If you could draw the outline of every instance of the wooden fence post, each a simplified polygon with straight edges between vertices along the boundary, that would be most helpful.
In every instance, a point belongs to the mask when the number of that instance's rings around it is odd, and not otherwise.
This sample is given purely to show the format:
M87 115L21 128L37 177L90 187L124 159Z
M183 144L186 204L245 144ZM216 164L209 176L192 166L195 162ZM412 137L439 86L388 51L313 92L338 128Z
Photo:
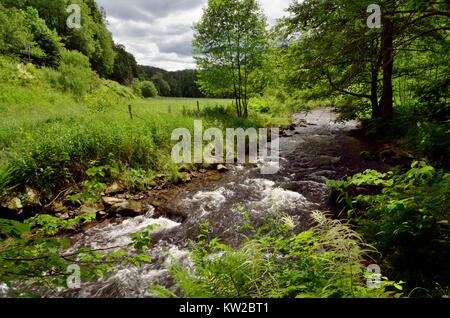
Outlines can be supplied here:
M128 105L130 117L132 121L133 119L133 117L131 105Z

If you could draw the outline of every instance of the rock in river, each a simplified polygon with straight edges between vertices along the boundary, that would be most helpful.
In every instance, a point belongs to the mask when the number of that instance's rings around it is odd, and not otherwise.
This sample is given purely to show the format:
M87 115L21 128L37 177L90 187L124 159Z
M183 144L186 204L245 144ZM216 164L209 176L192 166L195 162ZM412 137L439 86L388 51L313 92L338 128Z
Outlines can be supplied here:
M124 216L135 216L140 215L146 212L146 210L141 202L133 200L120 199L112 197L103 197L102 199L106 206L109 206L109 212L118 214L119 213Z

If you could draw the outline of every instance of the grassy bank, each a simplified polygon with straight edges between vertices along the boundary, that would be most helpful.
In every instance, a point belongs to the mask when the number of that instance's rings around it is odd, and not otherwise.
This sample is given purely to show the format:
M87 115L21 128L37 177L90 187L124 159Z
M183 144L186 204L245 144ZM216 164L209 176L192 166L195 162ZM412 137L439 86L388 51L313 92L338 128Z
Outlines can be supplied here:
M2 58L2 77L0 81L0 164L0 183L3 194L11 192L23 192L27 187L46 193L50 198L69 185L79 183L87 178L86 171L92 167L109 166L120 172L112 178L124 180L132 187L136 184L145 187L157 174L164 173L173 181L179 180L178 167L169 159L172 147L171 134L175 128L187 128L193 133L194 119L202 119L204 128L258 127L288 123L288 111L266 114L253 111L247 120L235 116L231 100L211 99L164 98L143 99L131 89L110 81L101 80L94 74L89 74L89 85L83 88L78 86L77 75L82 76L75 67L73 71L34 68L32 65L23 65L12 59ZM128 105L130 105L134 119L130 118ZM73 80L67 81L73 75Z

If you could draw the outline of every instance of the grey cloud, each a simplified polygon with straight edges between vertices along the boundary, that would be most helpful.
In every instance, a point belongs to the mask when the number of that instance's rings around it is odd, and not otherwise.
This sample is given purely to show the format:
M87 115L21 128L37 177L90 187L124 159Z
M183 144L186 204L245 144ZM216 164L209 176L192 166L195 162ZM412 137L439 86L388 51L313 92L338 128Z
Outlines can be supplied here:
M123 20L146 21L152 21L158 18L166 17L174 13L199 7L205 3L205 0L130 0L97 0L98 4L106 9L107 16L118 18Z
M131 24L121 20L121 23L116 25L113 24L108 27L113 33L115 35L120 37L135 38L158 38L163 39L169 37L183 35L191 36L191 34L186 34L191 32L191 26L183 24L176 24L168 26L164 26L156 24Z
M169 70L174 70L193 67L195 63L192 57L192 49L191 45L193 32L191 28L193 22L200 17L201 12L200 8L207 4L207 0L95 0L99 5L105 8L109 23L108 28L112 33L115 41L125 45L128 51L134 54L140 64L165 68ZM291 0L260 0L271 22L283 15L283 8L286 8Z
M180 56L192 56L192 38L188 36L179 40L169 41L165 41L159 44L158 46L161 53L175 53Z

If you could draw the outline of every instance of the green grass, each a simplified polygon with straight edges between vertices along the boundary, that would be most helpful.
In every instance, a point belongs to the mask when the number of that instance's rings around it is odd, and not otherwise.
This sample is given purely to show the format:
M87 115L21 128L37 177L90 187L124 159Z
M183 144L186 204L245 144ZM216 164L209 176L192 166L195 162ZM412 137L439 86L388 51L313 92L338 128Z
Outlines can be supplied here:
M112 82L93 77L88 94L84 96L75 95L66 90L59 82L55 84L49 79L49 73L53 74L50 78L58 77L58 70L36 69L29 65L24 66L31 77L16 77L15 63L1 58L0 62L7 65L2 71L7 71L0 81L0 115L3 119L0 123L0 187L2 192L21 191L28 187L54 195L67 186L79 183L86 179L86 170L96 166L109 165L119 169L120 175L132 189L133 183L146 185L157 173L164 173L174 181L179 180L178 168L170 158L172 146L177 142L171 140L171 132L177 128L187 128L193 133L194 120L202 118L204 130L214 127L222 129L240 127L245 128L266 126L287 123L289 119L284 112L264 114L252 110L248 119L238 118L232 106L232 100L215 99L165 98L142 99L133 94L132 90ZM129 116L128 104L132 107L133 121ZM197 108L197 100L200 105L200 113Z
M233 101L229 99L198 98L177 98L157 97L152 99L140 100L135 102L131 105L139 111L155 113L168 114L183 114L183 109L191 111L197 111L197 101L199 101L200 109L204 109L205 107L209 107L221 105L227 105L231 106Z
M170 159L171 145L171 133L174 129L182 127L193 130L194 117L182 115L182 107L177 100L159 99L146 101L131 102L134 116L131 121L126 104L122 107L120 103L101 112L93 112L85 105L68 100L66 104L44 104L43 108L28 109L28 105L4 108L0 114L7 119L0 124L0 139L2 150L2 166L1 176L4 187L17 187L21 189L28 186L41 190L57 191L66 185L75 182L79 182L85 178L84 171L94 165L113 165L124 171L129 169L168 173L173 175L177 169ZM164 112L164 107L157 103L162 101L166 105L173 105L173 114ZM204 127L211 127L221 121L217 120L204 120Z

